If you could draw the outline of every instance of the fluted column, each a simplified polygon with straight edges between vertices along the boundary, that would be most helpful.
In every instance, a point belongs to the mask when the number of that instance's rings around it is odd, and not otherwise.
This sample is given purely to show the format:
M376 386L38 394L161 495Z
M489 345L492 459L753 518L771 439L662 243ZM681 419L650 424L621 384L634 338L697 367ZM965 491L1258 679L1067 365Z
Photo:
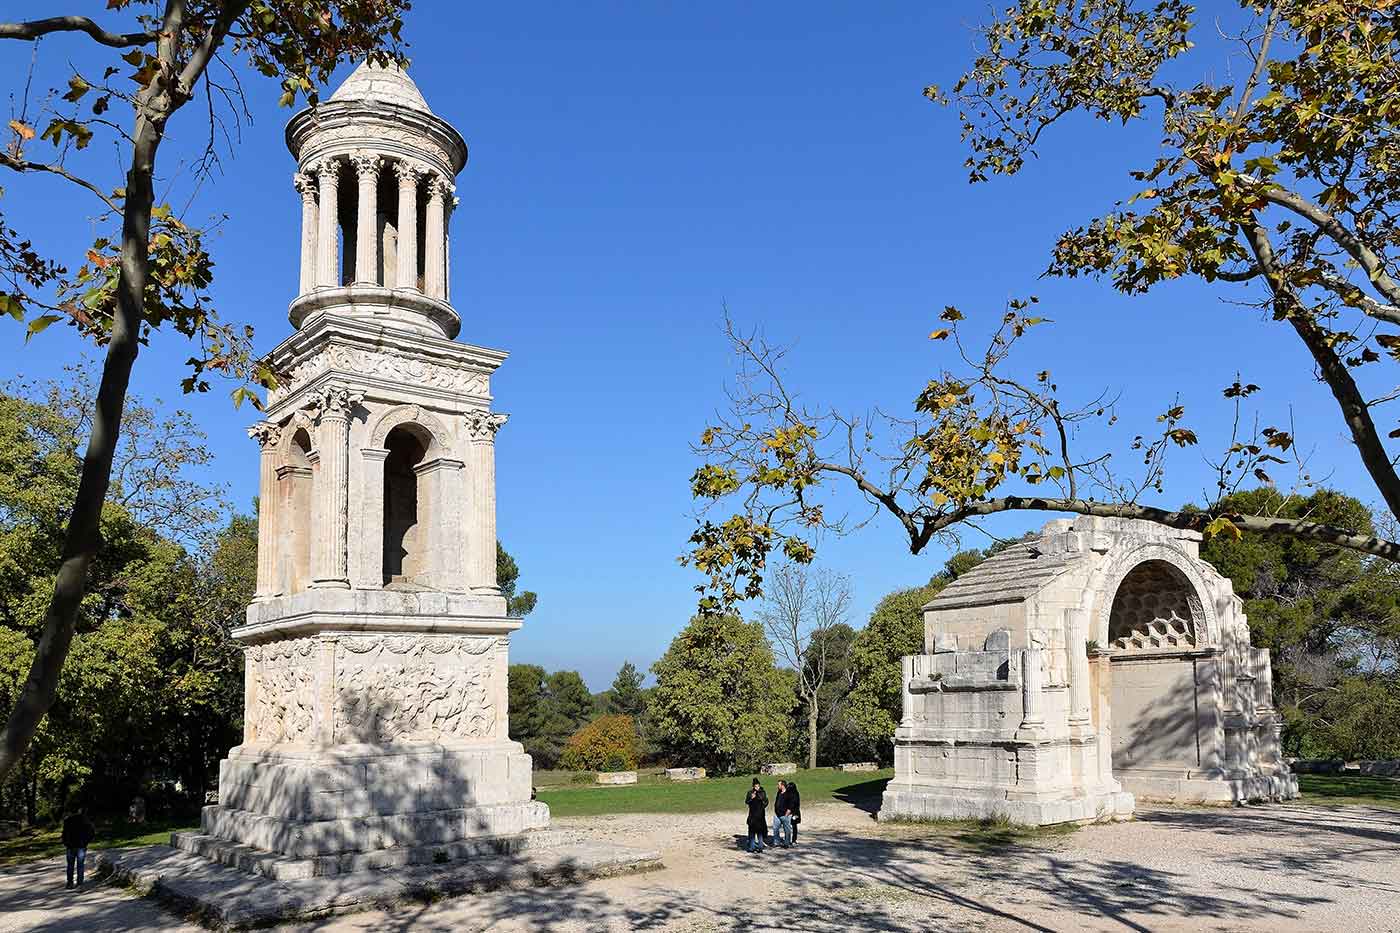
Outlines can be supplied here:
M313 581L310 586L320 588L348 588L347 555L347 540L349 505L348 472L348 440L350 414L364 396L341 386L329 386L311 394L310 403L318 424L319 467L314 487L316 495L314 528L318 529L318 538L312 542Z
M317 249L318 233L317 226L316 179L312 174L299 172L294 175L294 186L301 196L302 206L300 281L299 294L306 294L314 288L317 278Z
M316 283L317 287L334 287L340 284L338 270L339 263L337 230L338 220L338 206L339 164L337 159L329 158L317 164L316 171L320 196L319 203L318 231L316 244L318 257Z
M257 584L254 598L261 601L279 594L280 588L277 578L278 556L275 552L278 540L277 531L279 494L276 461L277 448L280 438L280 427L264 420L248 430L248 435L257 441L261 449L257 550Z
M444 261L443 296L446 301L451 301L451 259L452 253L450 232L451 222L456 210L460 203L460 199L454 196L447 199L445 215L443 243ZM455 187L450 187L449 191L455 191Z
M378 180L382 159L376 155L360 153L352 157L357 176L356 263L354 281L358 283L378 284L378 250L379 240L376 221Z
M1068 654L1068 663L1070 683L1070 706L1068 719L1071 726L1091 727L1090 671L1087 655L1088 625L1088 614L1085 610L1065 609L1066 650Z
M468 466L471 486L471 495L468 503L469 513L466 517L468 578L467 582L473 592L495 594L500 592L496 575L496 517L494 439L497 431L508 420L506 415L483 411L468 413L467 426L470 441Z
M417 222L418 184L424 170L408 162L400 160L394 163L393 169L398 180L397 257L397 280L394 284L400 288L416 288L418 263Z
M433 176L427 183L427 202L424 251L425 261L425 294L432 298L445 299L446 295L445 285L446 277L445 254L445 205L451 186L439 176Z

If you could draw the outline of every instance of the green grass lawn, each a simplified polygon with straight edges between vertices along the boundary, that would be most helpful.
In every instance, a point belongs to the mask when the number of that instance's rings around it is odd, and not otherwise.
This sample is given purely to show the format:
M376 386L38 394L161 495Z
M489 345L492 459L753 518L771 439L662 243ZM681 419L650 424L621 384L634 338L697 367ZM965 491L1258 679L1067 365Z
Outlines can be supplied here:
M1302 794L1300 801L1307 804L1332 805L1350 804L1400 809L1400 781L1386 778L1351 775L1316 775L1307 774L1298 776Z
M152 821L142 824L133 824L125 822L98 822L96 835L92 845L93 849L121 848L169 842L171 831L198 828L190 819L170 821ZM0 840L0 868L62 854L64 850L61 840L61 827L55 827L25 832L8 839Z
M538 799L548 804L557 817L586 816L615 813L692 813L742 810L745 793L751 784L753 775L710 778L694 782L670 782L659 772L639 775L639 784L612 787L570 785L566 783L552 783L559 772L537 772L535 779ZM803 804L808 805L835 800L869 808L877 805L885 785L894 772L889 769L876 772L846 773L828 769L803 770L787 777L797 781ZM771 801L775 794L777 777L760 776Z

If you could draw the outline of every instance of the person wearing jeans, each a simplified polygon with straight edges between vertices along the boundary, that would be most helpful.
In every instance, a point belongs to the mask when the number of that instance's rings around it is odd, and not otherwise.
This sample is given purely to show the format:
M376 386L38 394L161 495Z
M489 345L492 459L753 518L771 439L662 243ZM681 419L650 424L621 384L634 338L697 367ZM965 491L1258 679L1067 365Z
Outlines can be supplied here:
M774 815L772 827L773 842L775 846L789 847L792 840L792 828L791 815L789 807L789 792L787 782L779 780L777 787L777 793L774 800Z
M95 829L87 817L83 805L78 805L64 821L62 831L62 842L66 850L67 890L75 887L74 878L76 865L76 887L82 887L84 878L86 849L95 835Z

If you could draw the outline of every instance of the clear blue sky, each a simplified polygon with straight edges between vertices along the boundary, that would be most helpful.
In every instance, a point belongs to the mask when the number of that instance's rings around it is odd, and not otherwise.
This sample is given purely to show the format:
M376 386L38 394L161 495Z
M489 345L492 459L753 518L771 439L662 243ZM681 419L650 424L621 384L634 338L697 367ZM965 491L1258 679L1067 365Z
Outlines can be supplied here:
M1157 138L1148 125L1126 133L1078 123L1057 134L1046 158L1013 179L969 187L954 115L921 98L926 83L951 84L970 57L969 23L987 14L985 4L714 3L705 5L596 3L463 5L419 0L406 23L414 76L434 110L459 128L471 147L453 227L453 296L464 321L462 339L512 352L494 384L498 408L513 417L498 439L499 532L541 602L514 642L513 659L580 671L594 690L606 687L625 658L647 668L690 616L696 574L676 565L692 526L687 480L696 463L689 450L734 366L720 331L723 306L779 343L794 343L792 379L812 399L858 410L874 405L904 412L947 348L925 339L945 303L995 313L1008 296L1037 292L1055 325L1025 359L1029 371L1052 368L1064 389L1122 391L1124 443L1180 392L1203 439L1219 440L1225 414L1219 394L1238 368L1263 387L1276 420L1293 405L1298 428L1338 486L1374 499L1300 348L1280 329L1192 284L1129 300L1094 282L1037 282L1055 235L1132 190L1124 168L1150 163ZM222 314L254 324L264 351L287 335L286 307L296 284L299 210L274 82L245 76L253 118L217 184L201 192L190 217L229 213L213 244ZM233 411L224 394L179 398L182 346L163 337L139 360L134 390L188 407L203 421L234 500L245 507L257 490L257 448L243 433L254 413ZM822 561L853 576L858 625L886 591L923 582L943 564L943 549L911 557L896 525L882 518L853 537L824 544ZM54 253L82 248L92 206L55 181L5 178L8 219ZM2 375L52 376L79 351L69 332L56 326L18 353L14 330ZM36 87L66 83L65 63L88 53L85 40L59 38L44 45ZM1180 455L1165 502L1197 499L1206 481L1198 453ZM207 127L195 107L179 116L167 158L198 146ZM0 57L8 88L18 94L29 48L6 42ZM1041 523L1045 516L1011 516L988 526L1010 534ZM120 175L103 149L100 164L114 186Z

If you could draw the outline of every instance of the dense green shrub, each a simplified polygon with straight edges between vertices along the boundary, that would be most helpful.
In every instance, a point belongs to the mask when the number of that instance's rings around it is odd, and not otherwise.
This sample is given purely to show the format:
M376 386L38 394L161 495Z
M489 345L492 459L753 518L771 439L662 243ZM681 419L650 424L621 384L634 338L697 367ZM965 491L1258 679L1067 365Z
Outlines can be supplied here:
M569 739L560 758L560 766L570 770L613 771L635 770L639 754L639 742L633 718L623 715L603 715L581 728Z

